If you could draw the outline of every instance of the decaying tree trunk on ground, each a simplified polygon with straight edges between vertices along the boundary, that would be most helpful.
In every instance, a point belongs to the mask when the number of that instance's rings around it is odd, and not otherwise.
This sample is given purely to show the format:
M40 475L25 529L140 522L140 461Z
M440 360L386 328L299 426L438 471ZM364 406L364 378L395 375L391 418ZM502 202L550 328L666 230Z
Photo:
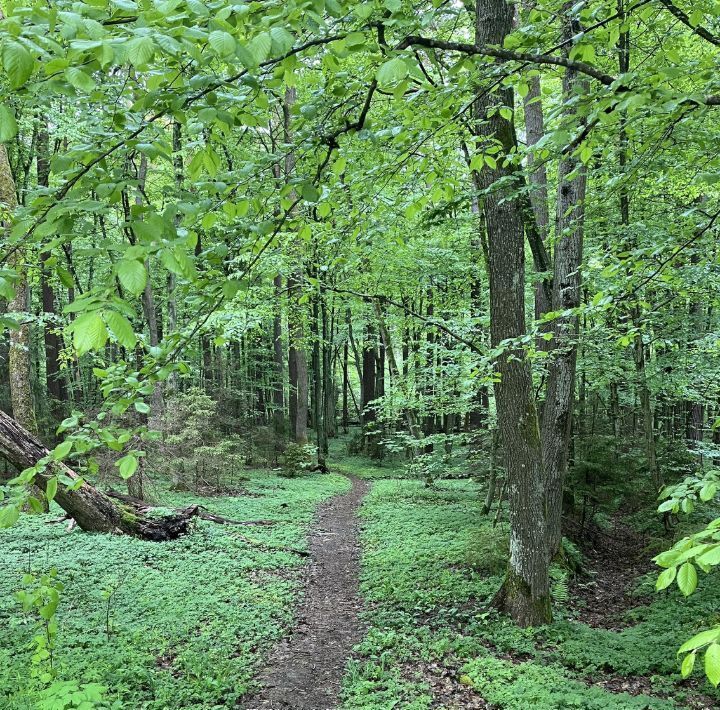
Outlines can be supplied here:
M143 539L155 541L172 540L188 532L191 520L198 515L196 510L190 509L160 518L147 517L129 505L117 504L104 493L84 481L75 491L60 484L54 499L77 523L80 528L88 532L126 534ZM0 410L0 454L21 471L34 466L50 453L46 447L8 415ZM45 492L49 480L59 475L76 481L81 477L63 463L51 462L45 471L36 475L35 484Z

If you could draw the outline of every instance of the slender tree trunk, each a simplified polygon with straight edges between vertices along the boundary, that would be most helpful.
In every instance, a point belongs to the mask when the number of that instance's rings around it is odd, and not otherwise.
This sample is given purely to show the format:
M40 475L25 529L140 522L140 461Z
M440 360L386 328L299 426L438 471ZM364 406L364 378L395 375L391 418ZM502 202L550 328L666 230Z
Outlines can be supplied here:
M298 301L304 280L304 272L302 262L302 244L297 244L294 248L295 270L288 278L288 293L297 302L288 311L289 348L289 364L291 399L291 420L293 424L292 433L295 443L306 444L308 440L308 369L306 347L304 332L303 314ZM283 107L284 142L286 146L285 165L285 177L288 181L295 171L295 154L290 148L292 137L291 111L296 99L296 90L289 86L285 92Z
M282 444L286 434L284 384L285 377L284 352L282 332L281 298L283 286L283 280L281 275L277 274L274 279L275 312L273 319L273 368L274 372L273 381L273 426L277 439L277 444Z
M509 486L510 562L506 580L496 602L520 625L539 625L550 620L549 569L545 513L544 478L542 468L542 448L530 364L523 346L511 346L497 358L496 367L499 377L495 390L499 429L504 449ZM498 162L496 169L484 168L479 175L480 187L486 191L485 214L489 251L491 338L493 348L507 340L512 341L526 335L525 310L525 275L523 210L516 193L520 176ZM475 108L478 135L487 139L500 141L504 153L509 153L517 147L513 124L496 112L489 117L489 109L497 104L513 107L512 91L507 89L477 100ZM513 10L504 0L478 0L476 4L476 43L502 46L512 28ZM495 185L502 179L502 186Z
M343 345L343 371L342 400L342 425L343 433L347 434L349 431L348 391L349 387L349 351L347 339Z
M173 160L177 198L180 199L184 180L184 171L182 149L182 126L176 119L173 123ZM176 292L177 282L176 275L169 270L167 277L167 335L173 335L177 330L177 307ZM176 393L178 388L178 377L174 369L169 375L167 391L170 396ZM180 223L179 215L175 218L176 226Z
M364 442L364 448L367 454L373 458L380 458L380 449L378 440L379 434L375 407L371 404L377 397L376 387L377 383L377 340L375 331L370 321L367 322L365 334L365 340L362 351L362 377L361 400L362 421Z
M11 256L10 263L18 277L15 283L15 296L8 304L8 313L14 315L19 326L10 330L9 365L9 379L11 400L13 415L19 424L36 436L37 426L32 396L31 377L30 327L29 318L29 287L27 278L26 251L18 247ZM16 188L5 144L0 144L0 203L12 214L18 207ZM3 232L9 229L9 224L2 224Z
M546 506L549 554L552 558L560 551L562 536L561 525L564 481L567 469L574 399L575 376L577 357L578 319L576 315L558 317L552 325L553 337L551 344L552 353L548 368L546 396L542 414L543 467L546 479ZM553 261L553 277L551 310L565 312L575 310L580 306L584 221L584 204L586 193L586 170L578 159L568 156L561 160L558 172L558 183L555 254ZM585 85L574 70L566 69L563 81L563 96L570 103L574 94ZM580 26L566 28L566 39L581 32Z
M550 221L549 213L547 172L544 160L537 160L531 150L528 159L530 170L530 182L532 189L530 193L530 200L540 238L543 242L547 239ZM528 79L528 92L523 100L524 104L526 143L529 148L533 148L545 135L545 130L540 77L539 73L535 72ZM535 283L535 316L536 320L551 309L542 280ZM534 0L522 0L523 13L529 12L536 4ZM539 338L538 345L544 348L547 341Z
M59 324L56 320L55 294L50 281L50 274L46 264L51 255L48 251L40 254L41 262L41 281L42 303L45 320L44 327L44 335L47 391L51 401L51 411L58 419L62 414L62 404L67 398L65 379L61 371L59 362L61 347L61 342L58 333ZM50 164L49 137L47 126L43 125L38 133L37 142L37 154L36 161L38 185L45 188L49 187Z
M400 375L394 348L385 320L382 308L377 298L374 302L375 313L380 331L381 339L385 349L390 375L395 381L399 381ZM409 431L415 439L420 439L422 435L422 430L418 423L414 413L409 407L405 407L404 412Z

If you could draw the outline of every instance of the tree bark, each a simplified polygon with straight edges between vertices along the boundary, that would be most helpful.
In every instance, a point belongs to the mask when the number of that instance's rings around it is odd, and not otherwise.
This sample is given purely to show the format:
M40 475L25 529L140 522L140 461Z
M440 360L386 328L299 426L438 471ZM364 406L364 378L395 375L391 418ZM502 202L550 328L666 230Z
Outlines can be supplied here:
M151 347L157 347L159 343L159 334L157 313L152 282L150 260L146 259L144 263L146 274L146 281L141 300L143 311L148 329L149 343ZM143 202L143 193L146 183L148 167L147 155L142 154L138 171L138 189L135 201L139 207ZM153 419L162 416L165 407L162 389L160 383L155 383L151 398Z
M58 487L55 500L76 522L79 527L88 532L127 534L144 539L158 541L171 540L187 532L194 513L180 513L162 518L145 517L130 509L114 503L107 495L83 481L76 490L71 490L61 483ZM50 454L49 450L15 420L0 410L0 453L18 469L23 470L34 466ZM57 475L76 481L81 478L71 469L61 462L50 462L44 471L35 475L34 483L44 492L49 481Z
M543 242L547 239L550 221L548 202L548 192L547 171L544 161L537 161L531 150L528 155L528 166L530 170L530 182L532 189L530 193L530 198L532 209L540 238ZM526 140L528 148L533 148L545 135L544 117L541 96L541 83L539 73L535 72L532 76L528 77L528 92L524 98L524 109ZM535 285L535 320L539 319L545 313L551 310L547 297L547 291L541 279ZM535 5L534 0L524 0L522 4L524 13L529 12ZM545 341L539 338L538 345L544 348Z
M13 253L10 262L18 277L15 285L15 297L8 302L8 314L14 314L18 322L18 327L10 329L9 366L9 381L13 415L21 425L37 435L37 425L33 403L31 384L30 327L27 320L29 307L29 290L25 262L27 257L25 250L18 248ZM0 144L0 202L12 214L18 207L16 188L5 144ZM2 224L3 232L8 230L9 224Z
M303 445L308 442L308 368L303 317L300 304L296 302L288 311L289 349L289 368L290 378L292 435L296 443ZM295 169L295 154L289 147L292 141L291 111L296 99L296 89L287 87L282 107L283 114L284 142L286 146L285 165L285 180L289 180ZM297 302L304 280L304 273L301 255L302 245L296 244L293 255L297 264L293 272L288 278L288 292Z
M524 348L510 344L495 364L500 378L495 387L499 429L504 449L509 486L510 558L507 577L496 601L519 625L540 625L550 620L549 565L547 547L542 449L530 364ZM519 195L519 175L498 160L496 168L485 167L478 176L481 189L485 192L485 214L489 251L491 338L493 348L508 340L514 340L526 334L524 291L525 286L524 231L522 204ZM484 96L476 102L477 134L491 141L499 141L505 154L509 154L516 146L514 126L498 112L488 117L489 109L495 104L513 107L512 91L506 88L494 95ZM503 0L478 0L476 7L476 43L501 46L512 28L513 8Z
M281 445L286 435L285 414L285 399L284 395L285 381L284 351L282 333L281 297L283 286L282 274L277 274L274 278L275 311L273 318L273 367L274 371L273 382L273 428L277 438L276 445Z
M546 396L542 414L542 433L543 465L546 481L546 507L548 534L548 551L551 559L560 551L562 539L561 521L562 517L563 487L567 469L573 409L579 323L576 315L557 317L552 326L551 356L548 367ZM551 308L553 312L575 310L580 306L584 224L584 204L586 192L586 172L582 163L574 157L566 156L559 162L556 229ZM576 71L567 68L563 80L563 95L569 103L577 89L584 86ZM570 38L582 30L574 25L566 28L566 37Z
M59 325L56 321L55 293L50 281L50 274L46 264L51 255L49 252L43 251L40 256L41 262L41 280L42 306L45 319L44 326L44 336L47 392L51 400L51 411L56 415L61 415L61 403L66 402L67 396L65 379L60 369L59 360L61 348L61 341L57 331ZM49 135L46 124L38 131L36 165L38 186L49 188L50 162Z

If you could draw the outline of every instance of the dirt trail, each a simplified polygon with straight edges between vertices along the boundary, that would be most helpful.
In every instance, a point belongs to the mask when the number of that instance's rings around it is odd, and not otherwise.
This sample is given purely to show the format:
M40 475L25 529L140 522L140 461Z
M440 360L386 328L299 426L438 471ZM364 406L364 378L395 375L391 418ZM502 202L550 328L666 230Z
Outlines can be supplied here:
M351 490L322 504L309 538L310 561L306 594L297 613L297 621L291 637L279 643L271 655L266 668L259 677L260 691L242 705L246 710L296 708L311 710L326 710L338 708L341 681L351 648L362 639L363 632L358 616L362 604L359 594L359 562L360 554L358 509L370 486L365 480L353 479Z

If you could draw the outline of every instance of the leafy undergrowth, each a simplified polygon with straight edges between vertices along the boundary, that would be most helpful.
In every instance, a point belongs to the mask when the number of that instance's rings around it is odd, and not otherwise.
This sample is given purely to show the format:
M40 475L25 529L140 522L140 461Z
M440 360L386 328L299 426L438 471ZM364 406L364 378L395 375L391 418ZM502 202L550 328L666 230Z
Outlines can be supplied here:
M349 488L348 480L338 475L317 475L288 480L260 472L249 472L245 490L236 497L203 499L191 494L163 494L163 503L173 507L199 502L212 512L237 520L273 520L278 524L246 527L200 521L192 534L170 543L152 543L123 537L67 532L64 525L50 522L60 511L54 506L49 516L23 516L19 525L0 533L0 708L42 708L45 685L31 676L33 625L14 598L26 570L45 571L54 565L64 586L56 616L59 623L53 660L58 694L86 683L94 694L94 683L104 686L103 699L82 707L145 708L209 708L233 706L246 691L262 654L282 635L291 619L293 603L299 588L304 557L272 547L305 548L307 528L320 501ZM81 691L73 704L48 705L59 708L80 706Z
M362 592L366 595L368 632L350 664L344 683L345 709L373 708L486 707L551 710L559 707L612 710L649 708L712 707L719 696L704 683L698 670L690 683L681 683L676 652L678 645L717 612L720 589L709 583L689 601L672 594L656 595L652 604L626 612L631 625L618 631L595 629L573 619L558 593L554 625L541 629L519 629L490 609L488 603L500 585L506 557L507 531L480 514L481 495L476 485L468 481L441 481L433 489L411 480L377 480L364 504ZM696 695L698 688L707 696Z

